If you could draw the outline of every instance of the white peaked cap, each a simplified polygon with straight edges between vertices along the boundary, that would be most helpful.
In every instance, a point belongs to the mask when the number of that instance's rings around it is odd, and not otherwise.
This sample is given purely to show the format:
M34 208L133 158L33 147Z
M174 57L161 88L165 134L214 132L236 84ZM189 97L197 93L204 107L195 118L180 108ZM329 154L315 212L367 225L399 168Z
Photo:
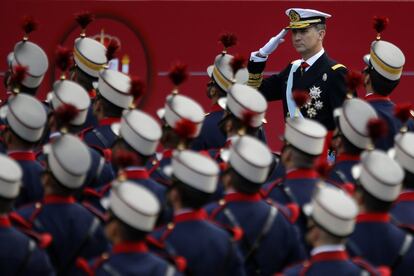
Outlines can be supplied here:
M19 164L15 161L4 154L0 154L0 196L4 198L13 199L17 197L19 193L22 182L23 173L21 168Z
M137 110L132 110L123 115L121 120L120 131L120 136L135 150L145 156L151 155L155 152L162 134L161 128L157 121L147 113Z
M352 169L352 173L354 178L359 180L360 183L369 194L382 201L391 202L397 198L401 190L404 176L404 171L397 162L392 159L384 152L377 150L372 150L374 151L364 152L361 156L361 164L355 165Z
M38 100L34 97L27 94L20 93L12 98L8 102L8 108L6 114L5 114L8 124L13 131L15 133L21 138L27 141L31 142L35 142L39 141L42 137L43 133L47 120L47 115L45 106Z
M44 152L47 156L48 165L55 178L65 187L71 189L78 189L83 185L92 162L89 148L76 136L69 134L65 134L53 140L53 142L44 146Z
M172 172L174 176L182 182L191 187L200 191L211 194L215 192L219 176L219 168L216 162L212 159L197 152L189 150L185 150L179 152L177 151L173 157L172 162Z
M268 147L262 142L255 138L251 136L246 135L238 139L235 144L231 147L230 154L229 162L231 166L235 171L248 180L252 182L260 184L264 183L267 179L269 174L270 167L272 163L272 155Z
M316 10L312 9L294 8L290 8L285 11L285 14L289 17L290 23L286 28L293 29L297 29L306 28L312 25L313 24L325 24L325 19L332 17L330 16L332 15Z
M265 118L265 113L267 109L267 102L265 98L255 89L249 86L241 84L234 84L227 95L227 99L226 106L229 111L238 118L242 120L246 113L252 113L253 115L251 123L251 127L258 127L262 125Z
M75 40L74 49L73 54L76 65L84 72L89 75L93 77L98 78L99 72L103 69L107 62L106 53L106 49L104 45L94 39L86 37L80 37Z
M130 85L131 80L129 76L121 72L116 71L108 69L104 69L99 74L99 78L98 85L99 93L107 100L113 104L124 109L126 109L130 107L133 101L133 97L129 92L131 83Z
M287 118L286 120L284 137L287 142L296 148L308 154L313 155L318 155L322 154L324 146L325 138L327 134L327 130L323 125L316 121L310 119L304 118Z
M318 187L310 203L304 206L304 213L312 218L316 224L331 234L340 237L345 237L350 235L354 231L355 223L355 219L358 213L358 207L354 200L346 193L342 190L335 187L321 184Z
M195 124L196 128L193 138L197 137L199 135L205 115L204 111L200 104L188 97L181 94L176 95L168 95L166 101L165 108L159 111L158 114L162 115L161 118L165 119L166 122L170 127L175 128L177 123L181 120L184 119L188 120Z
M227 93L233 84L233 71L230 64L234 56L227 54L220 54L216 56L214 64L209 66L207 69L207 72L210 78L213 78L214 80L219 86L222 89ZM236 83L245 84L248 80L248 72L246 68L241 68L236 74L235 79Z
M54 83L53 87L53 91L51 101L52 106L54 110L58 109L61 105L65 104L69 104L73 105L77 109L79 113L73 121L69 122L73 125L78 126L84 124L86 120L89 107L91 103L90 97L87 92L82 86L75 82L68 80L59 80Z
M366 126L370 120L378 117L376 112L374 108L369 104L365 101L357 98L355 98L344 101L342 108L339 108L340 112L339 121L339 126L343 134L352 144L361 149L366 149L371 142L368 131Z
M126 181L118 184L112 188L110 195L110 208L116 217L128 225L138 230L148 232L152 231L155 225L161 207L159 202L155 195L146 188L129 181Z
M41 83L48 68L48 59L46 54L43 49L36 44L32 42L28 41L20 41L15 45L14 49L13 54L10 58L12 68L19 65L28 67L28 71L26 76L22 82L23 85L30 88L34 88L39 87Z
M315 17L321 17L330 18L331 16L332 15L316 10L312 9L294 8L290 8L285 11L285 13L288 17L289 15L292 10L296 12L300 15L301 18L306 19L304 18Z

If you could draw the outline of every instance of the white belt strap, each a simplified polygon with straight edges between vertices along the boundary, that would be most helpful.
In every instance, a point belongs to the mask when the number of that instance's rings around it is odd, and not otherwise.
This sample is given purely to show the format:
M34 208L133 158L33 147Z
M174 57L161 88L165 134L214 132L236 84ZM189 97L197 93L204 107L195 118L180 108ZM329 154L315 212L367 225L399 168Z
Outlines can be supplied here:
M289 115L292 118L296 116L303 117L303 116L299 110L297 112L297 107L295 102L293 99L292 95L293 75L300 65L302 61L302 60L298 59L300 60L295 60L292 64L288 78L287 82L286 91L286 98Z

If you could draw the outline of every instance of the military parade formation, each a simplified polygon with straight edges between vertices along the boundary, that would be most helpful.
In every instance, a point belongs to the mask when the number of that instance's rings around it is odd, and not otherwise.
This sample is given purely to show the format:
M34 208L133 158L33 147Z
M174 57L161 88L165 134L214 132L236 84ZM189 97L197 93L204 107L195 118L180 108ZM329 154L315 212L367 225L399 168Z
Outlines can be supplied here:
M30 35L38 27L33 17L24 17L22 26L24 35L7 57L8 69L3 80L7 97L0 107L0 275L339 275L414 275L414 103L395 104L390 97L403 75L405 56L397 46L380 38L389 21L384 17L374 17L375 36L363 59L367 67L356 73L329 57L323 46L330 14L311 9L294 8L286 10L289 24L246 60L242 56L229 54L238 38L228 32L219 37L224 49L207 69L207 96L212 103L209 112L180 88L189 76L184 63L176 63L169 73L171 92L161 105L156 118L137 107L146 87L142 79L110 68L109 63L116 55L120 43L113 39L105 45L87 35L87 26L93 23L94 15L85 11L74 16L81 30L72 48L57 47L54 62L60 73L43 102L36 95L51 62L42 48L30 39ZM268 147L264 125L269 101L282 101L285 126L280 149L275 152ZM300 57L278 73L264 78L266 64L290 31L293 46ZM356 91L364 88L365 96L358 99Z

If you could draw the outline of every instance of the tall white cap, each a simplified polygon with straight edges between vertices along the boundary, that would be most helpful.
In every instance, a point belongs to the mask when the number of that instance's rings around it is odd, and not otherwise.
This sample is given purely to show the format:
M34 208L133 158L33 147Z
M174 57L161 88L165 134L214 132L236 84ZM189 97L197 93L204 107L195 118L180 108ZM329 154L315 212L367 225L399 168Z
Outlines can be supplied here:
M133 101L133 97L130 93L130 86L131 80L129 76L121 72L116 71L108 69L100 71L99 76L98 86L99 92L103 98L115 105L124 109L126 109L130 107Z
M12 68L18 65L24 66L28 66L28 71L26 76L21 83L26 87L33 88L39 87L47 71L48 67L48 59L46 54L43 49L36 44L32 42L23 40L17 43L14 48L13 54L10 58Z
M232 114L241 120L243 120L247 113L251 115L250 127L258 127L262 125L265 119L265 113L267 109L267 102L265 98L255 89L249 86L241 84L234 84L230 89L229 93L227 94L226 107Z
M349 236L354 231L355 223L355 219L358 213L358 207L354 200L346 193L342 190L329 185L319 185L310 203L304 206L304 213L315 221L316 224L334 236L343 237Z
M222 89L226 92L228 92L233 84L233 71L230 65L231 62L234 57L228 54L220 54L216 56L213 66L212 64L207 68L207 72L210 78L214 79L214 80L219 86ZM245 84L248 80L248 72L246 68L244 68L237 71L235 78L236 83Z
M54 83L53 88L53 92L51 95L51 104L54 110L58 109L61 105L66 104L70 104L76 107L79 113L70 123L73 125L77 126L81 125L85 123L88 111L91 101L89 96L86 90L82 86L75 82L68 80L59 80Z
M240 137L236 142L231 148L230 153L229 162L232 168L238 173L246 179L252 182L260 184L264 183L267 180L272 162L272 155L268 147L262 142L255 138L251 136L245 136Z
M401 190L404 176L404 171L397 162L392 159L384 152L377 150L366 152L364 152L361 157L361 164L355 165L352 169L353 177L358 180L365 190L370 194L376 198L383 201L390 202L394 201L398 196Z
M47 156L48 165L53 175L59 182L61 184L67 188L72 189L79 189L84 183L92 162L90 152L88 148L78 137L71 134L65 134L54 139L51 143L44 146L44 152Z
M155 119L148 114L144 112L137 110L131 110L124 114L121 120L119 132L120 136L135 150L145 156L152 155L156 150L160 140L162 133L161 127Z
M191 187L200 191L211 194L215 192L219 176L219 168L216 162L212 159L195 151L187 150L181 151L176 151L173 157L172 162L172 172L175 177L182 182Z
M23 173L21 168L19 164L15 161L4 154L0 154L0 196L9 199L13 199L17 197L19 193L22 182Z
M113 186L110 195L110 209L118 219L135 229L147 232L153 231L160 209L160 204L154 194L145 188L135 184L134 182L126 181Z
M395 138L394 148L390 150L391 156L400 164L402 168L414 174L414 133L409 132L402 134L397 134Z
M296 148L308 154L313 155L318 155L322 154L324 146L325 138L327 134L327 130L323 125L316 121L310 119L304 118L286 118L285 130L284 139L290 144Z
M104 45L94 39L86 37L80 37L75 40L73 55L76 65L84 72L88 75L93 77L98 78L99 72L103 69L107 62L106 53L106 49Z
M177 123L184 119L190 121L196 126L196 130L193 134L193 138L197 137L200 133L205 114L203 109L199 103L188 97L181 94L175 95L173 94L168 96L165 103L165 107L157 112L158 116L162 119L164 119L169 126L174 129L176 127Z
M395 45L389 42L382 40L372 42L370 54L364 56L364 60L368 65L371 64L376 72L385 78L391 81L399 80L402 74L404 63L405 65L405 57L402 51Z
M42 137L44 129L46 125L47 119L47 114L45 108L41 102L34 97L29 95L21 93L9 99L7 111L5 115L8 124L14 133L24 140L31 142L35 142L39 141Z
M352 144L361 149L366 149L370 143L371 139L370 139L367 127L366 127L369 121L370 120L378 117L376 112L374 108L369 104L363 100L356 98L345 100L342 107L335 110L335 112L339 117L339 125L340 129L343 134Z

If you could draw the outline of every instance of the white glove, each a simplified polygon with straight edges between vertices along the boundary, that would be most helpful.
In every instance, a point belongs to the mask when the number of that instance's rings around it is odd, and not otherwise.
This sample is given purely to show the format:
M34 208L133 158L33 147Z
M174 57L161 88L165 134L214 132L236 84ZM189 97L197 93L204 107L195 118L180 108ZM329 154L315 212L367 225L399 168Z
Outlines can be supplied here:
M279 45L285 41L284 38L288 32L288 30L286 29L282 29L282 31L278 34L270 39L259 51L260 55L267 57L269 55L274 52Z

